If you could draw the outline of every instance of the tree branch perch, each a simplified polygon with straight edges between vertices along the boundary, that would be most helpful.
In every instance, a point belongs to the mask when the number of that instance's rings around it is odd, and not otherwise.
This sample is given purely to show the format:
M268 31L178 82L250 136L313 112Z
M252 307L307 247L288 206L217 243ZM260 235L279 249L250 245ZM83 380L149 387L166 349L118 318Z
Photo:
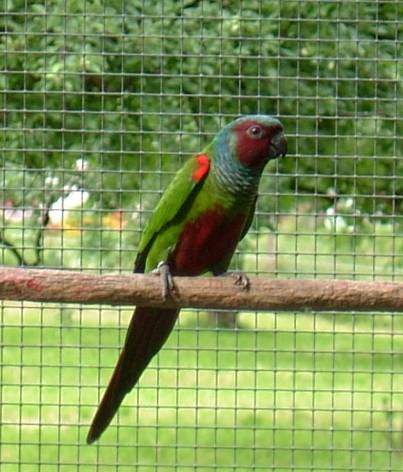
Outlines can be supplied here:
M28 269L9 267L0 267L0 300L20 300L40 302L61 302L87 304L124 305L144 305L160 307L207 308L215 309L295 311L388 311L403 312L403 283L336 280L274 279L258 277L250 278L250 289L246 291L235 285L231 277L174 277L175 291L172 297L165 301L162 297L159 277L147 274L119 275L112 274L101 275L79 272L42 269Z

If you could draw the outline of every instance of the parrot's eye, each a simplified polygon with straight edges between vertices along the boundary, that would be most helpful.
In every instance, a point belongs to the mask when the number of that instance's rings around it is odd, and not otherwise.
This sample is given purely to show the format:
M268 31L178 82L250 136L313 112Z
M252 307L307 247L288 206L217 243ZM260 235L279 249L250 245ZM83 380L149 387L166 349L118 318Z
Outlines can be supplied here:
M248 127L247 134L253 139L258 139L262 138L264 133L262 128L261 127L257 125L254 125L249 128Z

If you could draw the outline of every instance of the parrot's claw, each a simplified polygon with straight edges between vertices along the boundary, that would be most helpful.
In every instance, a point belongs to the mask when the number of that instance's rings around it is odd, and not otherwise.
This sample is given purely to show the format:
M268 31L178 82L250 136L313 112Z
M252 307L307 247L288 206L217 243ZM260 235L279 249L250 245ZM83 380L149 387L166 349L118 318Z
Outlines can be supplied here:
M162 296L165 301L171 294L174 289L174 284L172 275L168 263L161 261L158 265L156 269L151 272L160 276L161 284Z
M250 286L250 281L247 275L244 273L240 271L230 271L232 272L227 272L222 275L231 277L235 279L234 280L235 285L240 286L242 290L248 290Z

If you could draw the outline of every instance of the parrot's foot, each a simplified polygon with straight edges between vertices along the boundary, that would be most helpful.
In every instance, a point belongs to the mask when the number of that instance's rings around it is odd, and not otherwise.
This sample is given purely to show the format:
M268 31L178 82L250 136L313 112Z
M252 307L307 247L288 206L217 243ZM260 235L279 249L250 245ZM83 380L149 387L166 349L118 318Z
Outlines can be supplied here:
M168 263L163 261L158 264L156 269L151 272L160 276L161 284L162 296L165 301L171 294L174 289L174 284L172 275Z
M235 284L235 285L240 286L242 290L248 290L250 286L250 282L248 276L244 273L240 271L230 271L232 272L227 272L221 275L225 276L229 276L233 278L234 278Z

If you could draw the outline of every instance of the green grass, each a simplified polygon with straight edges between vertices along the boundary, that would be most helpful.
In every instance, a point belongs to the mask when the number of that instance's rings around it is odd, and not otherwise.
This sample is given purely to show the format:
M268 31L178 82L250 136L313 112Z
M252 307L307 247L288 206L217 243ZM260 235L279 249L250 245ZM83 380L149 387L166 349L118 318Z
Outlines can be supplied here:
M134 470L180 470L277 470L402 470L403 434L403 391L403 325L399 317L390 315L262 314L243 313L240 317L242 329L234 331L216 330L202 322L196 328L196 314L183 312L178 326L161 354L144 374L140 386L127 397L118 416L96 446L86 446L85 436L99 396L109 377L125 332L117 327L117 312L98 309L70 310L68 322L61 322L61 312L53 306L40 310L34 305L27 305L23 313L16 303L3 310L1 363L2 403L1 452L1 471L93 470L97 463L100 470ZM127 322L129 311L120 311L123 326Z
M316 218L311 215L298 214L281 218L275 232L267 231L261 231L257 237L251 232L242 244L244 249L243 264L247 271L270 274L274 272L281 277L316 278L329 278L395 280L403 281L403 232L391 223L367 223L357 228L357 232L341 232L337 233L325 227L323 218Z
M117 418L96 445L86 446L85 437L94 411L116 361L130 314L129 310L85 309L27 304L5 303L2 313L0 363L1 399L0 459L2 472L29 471L181 471L320 470L403 471L403 322L397 314L267 314L241 313L239 330L218 330L208 324L203 313L183 312L177 328L163 350L143 376L139 386L126 398ZM247 272L286 277L336 277L363 279L403 280L403 238L388 224L375 224L361 234L334 234L307 216L280 219L276 236L268 232L257 237L252 234L243 242L243 251L238 262ZM63 265L73 268L112 268L116 263L129 271L132 258L120 253L122 240L117 232L50 232L46 237L46 265ZM2 263L13 263L12 256L5 250Z

